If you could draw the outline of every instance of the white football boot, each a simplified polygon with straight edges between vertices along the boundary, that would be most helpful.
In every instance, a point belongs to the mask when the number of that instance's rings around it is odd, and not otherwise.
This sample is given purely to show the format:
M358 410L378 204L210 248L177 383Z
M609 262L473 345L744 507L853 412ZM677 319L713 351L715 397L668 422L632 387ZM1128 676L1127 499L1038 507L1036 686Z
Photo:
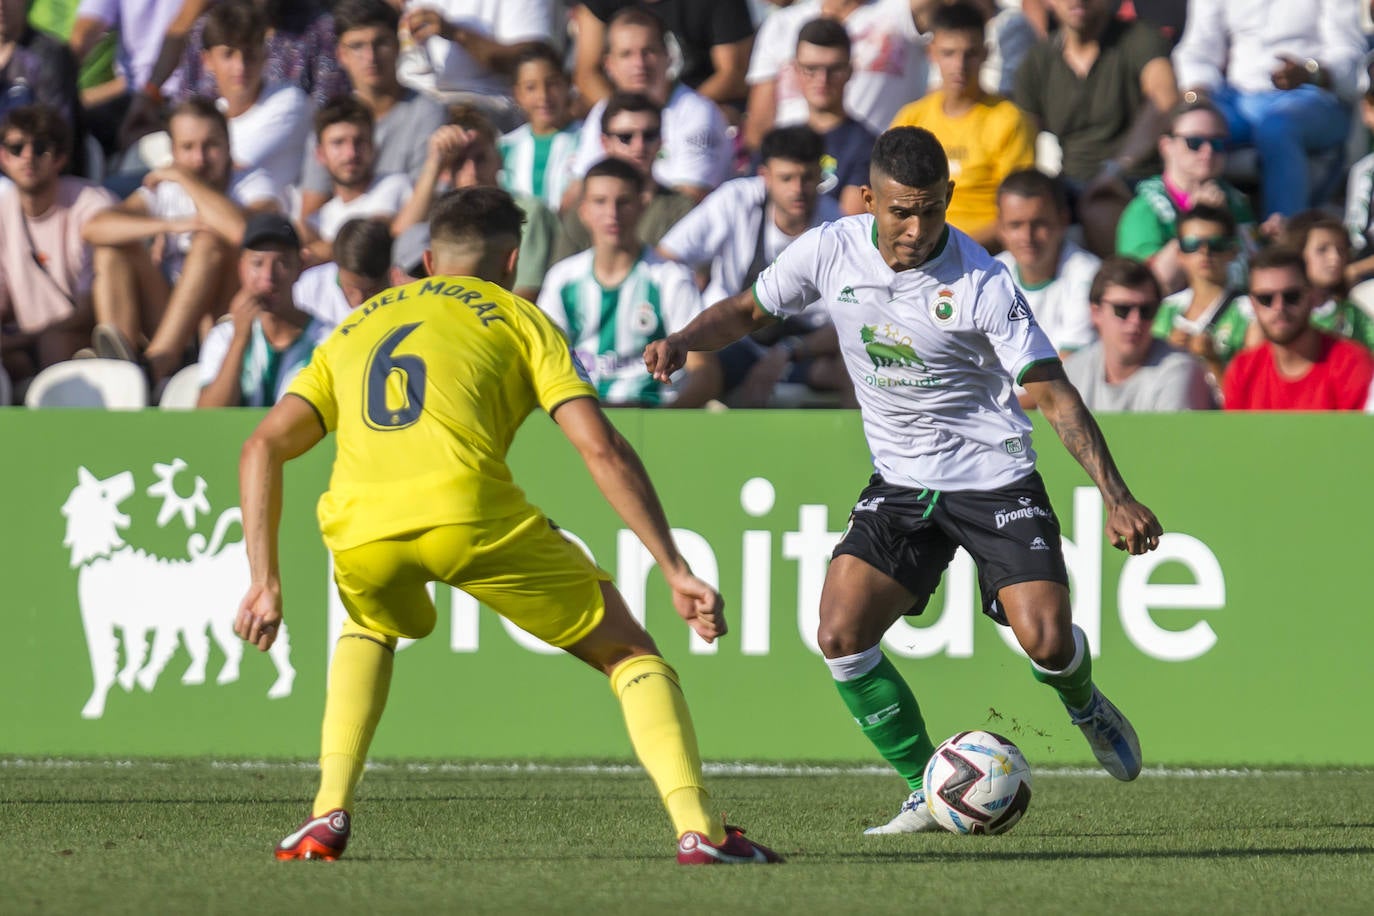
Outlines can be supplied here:
M941 828L929 810L925 798L924 790L914 790L903 803L897 815L888 823L868 828L864 831L865 835L903 834L937 831Z
M1106 771L1118 780L1131 781L1140 774L1142 766L1141 749L1135 730L1123 714L1094 685L1091 703L1083 710L1069 710L1072 723L1080 727L1096 758Z

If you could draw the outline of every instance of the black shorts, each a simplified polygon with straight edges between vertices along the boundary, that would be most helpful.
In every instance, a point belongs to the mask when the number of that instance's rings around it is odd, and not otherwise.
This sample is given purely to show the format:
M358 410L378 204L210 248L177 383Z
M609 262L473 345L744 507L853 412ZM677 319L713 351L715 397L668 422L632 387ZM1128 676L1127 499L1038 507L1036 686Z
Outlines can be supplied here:
M875 473L851 513L847 530L831 556L850 555L859 558L903 585L917 597L908 615L921 614L958 547L965 547L977 566L984 613L1004 626L1008 623L995 597L1004 586L1030 581L1069 582L1062 551L1060 527L1038 471L1016 482L994 490L948 492L912 489L888 484Z

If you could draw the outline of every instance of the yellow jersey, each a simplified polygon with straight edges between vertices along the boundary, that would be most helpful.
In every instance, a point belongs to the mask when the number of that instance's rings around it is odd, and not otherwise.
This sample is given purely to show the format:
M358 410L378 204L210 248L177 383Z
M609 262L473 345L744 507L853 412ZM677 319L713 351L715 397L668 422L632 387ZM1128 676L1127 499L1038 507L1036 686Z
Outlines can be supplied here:
M968 233L977 232L993 224L997 218L996 192L1003 179L1012 172L1034 166L1035 137L1029 120L1011 101L996 95L984 95L969 112L952 119L943 112L944 90L939 89L905 106L894 117L891 127L912 126L925 128L935 135L945 149L955 187L947 212L948 223Z
M325 542L333 551L436 526L505 518L528 506L506 465L506 455L517 429L536 406L548 411L575 397L596 397L596 391L559 330L537 307L492 283L468 277L443 276L421 280L379 293L350 314L318 349L287 391L311 403L327 431L337 431L336 456L328 491L319 500L318 515Z

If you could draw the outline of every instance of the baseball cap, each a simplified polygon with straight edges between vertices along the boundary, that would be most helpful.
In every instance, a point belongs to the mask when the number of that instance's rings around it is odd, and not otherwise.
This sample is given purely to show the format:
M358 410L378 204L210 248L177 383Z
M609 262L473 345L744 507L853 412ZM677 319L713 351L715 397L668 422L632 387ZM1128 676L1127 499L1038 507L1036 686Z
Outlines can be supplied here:
M430 230L427 222L420 222L406 229L397 237L393 245L392 264L410 277L426 277L427 273L423 264L423 254L430 246Z
M297 249L301 247L299 237L288 219L277 213L258 213L248 219L243 236L242 248L255 250L274 245Z

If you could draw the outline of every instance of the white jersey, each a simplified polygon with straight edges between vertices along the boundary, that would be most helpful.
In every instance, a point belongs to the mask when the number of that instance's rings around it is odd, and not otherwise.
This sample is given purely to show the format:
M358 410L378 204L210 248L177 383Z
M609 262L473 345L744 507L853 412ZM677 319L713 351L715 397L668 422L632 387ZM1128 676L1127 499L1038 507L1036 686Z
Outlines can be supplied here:
M324 241L332 243L344 224L354 218L379 219L389 223L409 201L413 191L409 177L403 174L377 175L363 193L347 202L336 196L329 199L306 221Z
M1063 243L1053 279L1044 284L1033 286L1024 283L1010 253L1004 250L996 258L1007 266L1042 330L1060 352L1075 351L1088 345L1097 339L1097 333L1091 319L1089 296L1092 282L1101 264L1101 259L1066 238Z
M547 271L537 304L568 336L575 354L589 373L602 401L609 403L659 403L665 388L649 376L642 357L645 346L681 329L703 308L691 272L682 265L663 259L646 246L625 279L616 288L603 287L593 272L593 252L590 248L555 264Z
M539 198L554 212L560 211L563 194L575 177L573 170L581 135L581 124L576 122L548 136L536 137L527 123L504 135L499 143L503 166L501 181L503 187L513 194L524 194Z
M878 252L874 217L863 213L813 228L787 248L758 278L753 293L761 308L780 317L798 313L817 302L829 312L838 332L842 355L854 383L875 468L886 482L899 486L950 491L991 489L1013 483L1035 470L1030 423L1015 399L1013 381L1036 362L1057 361L1056 350L1039 327L1005 267L965 234L950 226L939 252L919 268L894 273Z

